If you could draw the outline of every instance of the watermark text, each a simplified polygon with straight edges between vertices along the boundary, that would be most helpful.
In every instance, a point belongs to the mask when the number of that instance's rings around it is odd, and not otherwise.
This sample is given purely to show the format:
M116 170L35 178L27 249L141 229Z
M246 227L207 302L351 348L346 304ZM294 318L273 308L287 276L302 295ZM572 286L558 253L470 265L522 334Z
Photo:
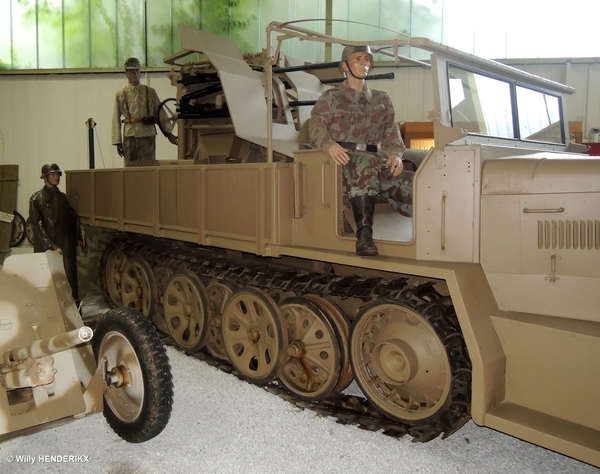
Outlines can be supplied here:
M90 461L88 455L8 455L5 460L10 463L34 464L51 463L89 463Z

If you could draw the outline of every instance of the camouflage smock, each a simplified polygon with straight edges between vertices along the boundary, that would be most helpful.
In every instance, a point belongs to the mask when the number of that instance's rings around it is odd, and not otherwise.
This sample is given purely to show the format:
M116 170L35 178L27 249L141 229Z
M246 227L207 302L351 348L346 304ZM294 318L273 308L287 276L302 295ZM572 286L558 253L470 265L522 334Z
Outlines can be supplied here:
M371 153L356 151L348 151L350 162L342 167L344 193L352 197L363 195L380 196L387 198L393 207L403 215L412 216L412 172L404 171L396 178L385 166L388 157L394 155L402 157L405 147L398 128L392 103L388 95L382 91L371 90L366 83L362 92L348 87L345 80L339 87L325 91L317 101L311 113L309 124L310 139L319 149L326 151L335 142L349 142L376 145L380 145L380 153Z

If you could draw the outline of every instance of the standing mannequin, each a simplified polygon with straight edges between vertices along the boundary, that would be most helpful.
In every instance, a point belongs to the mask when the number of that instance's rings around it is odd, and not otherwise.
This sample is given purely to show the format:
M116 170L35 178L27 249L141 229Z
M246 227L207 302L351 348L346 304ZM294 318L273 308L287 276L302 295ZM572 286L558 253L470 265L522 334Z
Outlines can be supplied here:
M116 93L115 98L112 128L112 142L117 148L118 154L125 158L125 165L135 161L155 160L155 150L156 124L161 121L162 129L168 131L165 135L171 143L177 145L177 138L172 132L172 125L164 111L159 112L160 100L155 90L148 86L140 84L141 73L139 59L130 57L125 63L125 74L128 80L128 85Z
M80 226L79 216L69 203L65 194L58 189L62 172L56 163L46 163L41 170L41 177L44 181L44 187L31 196L29 204L29 211L33 233L34 252L43 252L47 250L61 250L67 278L71 287L73 298L78 306L80 302L78 291L77 260L77 246L84 250L84 244Z

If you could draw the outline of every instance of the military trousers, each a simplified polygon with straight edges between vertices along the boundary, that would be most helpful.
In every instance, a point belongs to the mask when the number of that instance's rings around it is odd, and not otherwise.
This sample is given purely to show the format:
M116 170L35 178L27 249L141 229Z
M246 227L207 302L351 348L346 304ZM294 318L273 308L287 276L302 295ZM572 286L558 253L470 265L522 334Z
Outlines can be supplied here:
M124 137L123 142L123 149L125 161L125 165L133 161L150 161L155 160L155 141L156 135L141 137Z
M380 196L388 200L394 209L403 216L412 217L413 212L412 199L412 188L414 172L404 171L395 177L385 165L387 160L378 154L351 153L349 162L342 166L342 182L345 195L352 197L367 195L372 196Z

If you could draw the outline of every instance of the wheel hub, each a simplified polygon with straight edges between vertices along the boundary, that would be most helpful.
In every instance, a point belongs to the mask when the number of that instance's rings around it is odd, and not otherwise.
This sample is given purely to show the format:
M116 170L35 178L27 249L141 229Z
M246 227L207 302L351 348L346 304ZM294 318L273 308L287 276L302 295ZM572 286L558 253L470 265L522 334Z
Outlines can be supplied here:
M128 370L124 365L120 365L113 368L107 373L107 377L109 385L120 388L129 383Z
M257 328L253 327L247 331L248 338L251 342L256 343L260 338L260 334Z
M299 359L305 355L305 351L304 346L301 341L294 341L289 345L288 350L288 355L295 358Z
M418 359L413 349L406 342L399 339L391 339L378 344L373 351L372 366L377 375L388 384L395 385L402 385L410 381L418 371Z

